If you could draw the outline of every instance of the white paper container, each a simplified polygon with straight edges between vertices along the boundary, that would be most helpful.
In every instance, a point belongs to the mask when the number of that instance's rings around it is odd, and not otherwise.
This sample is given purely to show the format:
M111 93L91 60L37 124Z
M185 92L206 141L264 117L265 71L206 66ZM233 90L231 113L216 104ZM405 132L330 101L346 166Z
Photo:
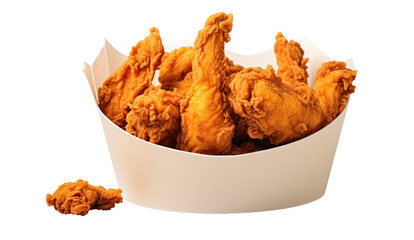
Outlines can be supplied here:
M129 201L143 206L166 210L185 212L218 213L246 212L272 210L291 207L314 201L324 195L340 134L347 108L329 125L310 136L286 145L258 152L233 156L214 156L191 153L168 148L147 142L131 135L115 125L102 113L97 105L110 153L117 180L125 198ZM97 104L97 90L111 73L116 70L126 58L116 50L107 42L91 68L87 63L84 70ZM247 56L229 52L225 53L237 63L246 66L265 66L269 64L276 66L273 50L259 54ZM309 79L313 79L319 66L330 59L305 39L300 39L300 43L310 61L308 65ZM181 46L176 44L165 49L168 51ZM348 60L348 67L352 67L352 60Z

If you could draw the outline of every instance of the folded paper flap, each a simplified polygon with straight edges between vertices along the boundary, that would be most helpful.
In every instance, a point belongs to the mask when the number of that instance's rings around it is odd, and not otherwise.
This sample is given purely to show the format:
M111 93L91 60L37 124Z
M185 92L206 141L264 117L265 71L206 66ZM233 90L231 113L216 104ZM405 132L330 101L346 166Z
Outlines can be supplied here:
M120 53L106 40L104 46L95 60L92 66L92 72L91 70L92 75L93 87L92 91L94 92L95 99L98 103L97 95L98 97L98 88L102 86L103 82L107 79L110 74L114 72L127 58L126 56Z
M83 71L87 79L95 101L97 101L97 97L95 91L95 87L93 79L92 72L90 65L89 66L86 62Z
M110 74L116 71L119 67L127 58L128 57L124 55L117 50L105 39L105 45L107 56L108 62L108 66L109 72ZM104 80L105 82L105 79L103 79L102 84ZM101 84L102 85L97 85L99 86L103 85Z
M104 45L92 65L92 77L94 88L93 90L94 92L96 102L98 105L98 93L97 91L98 87L102 86L103 82L109 75L110 74L108 66L108 60L106 46Z
M347 67L353 70L355 70L354 64L352 59L348 59L343 62L347 63Z

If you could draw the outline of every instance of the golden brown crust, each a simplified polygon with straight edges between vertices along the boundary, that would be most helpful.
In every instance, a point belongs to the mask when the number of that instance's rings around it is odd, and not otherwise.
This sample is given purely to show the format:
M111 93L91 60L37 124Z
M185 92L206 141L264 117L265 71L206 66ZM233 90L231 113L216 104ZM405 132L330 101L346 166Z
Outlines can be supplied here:
M218 13L209 17L206 22L204 29L200 30L194 44L195 48L195 54L192 66L192 75L193 83L187 94L185 99L181 102L181 116L182 120L181 125L182 130L177 147L182 150L200 153L211 154L223 154L228 152L231 147L231 142L233 135L234 125L227 108L226 102L221 93L221 85L226 75L224 70L226 62L224 51L224 43L230 40L229 33L232 28L232 14L227 15L223 13Z
M80 179L76 182L68 182L61 185L59 187L53 194L47 194L46 201L48 206L54 206L55 210L56 210L63 214L85 215L92 209L108 210L114 207L118 203L122 203L123 199L121 194L123 190L119 189L110 189L106 190L103 186L92 186L86 181Z
M194 47L182 47L169 52L165 53L162 59L160 67L159 77L158 79L161 84L161 88L166 90L173 91L178 88L180 92L185 94L188 90L192 83L192 75L190 75L192 71L192 63L194 59L195 51ZM226 56L225 61L224 71L227 77L234 73L241 71L244 67L240 65L236 64L230 59Z
M138 96L130 106L131 110L127 116L127 120L126 131L137 137L152 143L158 143L165 146L175 147L177 137L180 131L180 111L179 106L183 95L176 92L172 92L164 90L159 87L151 87L142 95Z
M326 118L326 122L328 123L335 119L344 109L349 98L349 95L355 91L355 86L351 84L355 80L357 72L347 68L345 62L330 61L323 63L321 67L318 69L317 74L313 88L314 89L319 100L320 100L321 106Z
M123 128L126 123L125 118L129 110L128 104L132 103L136 96L143 93L146 88L150 86L156 70L160 63L161 58L164 53L164 51L158 29L154 28L150 28L150 35L133 47L128 58L112 75L107 78L102 87L98 89L99 106L103 113L113 122L120 127Z
M176 49L171 52L165 53L161 61L159 76L158 80L161 84L163 89L173 90L172 86L177 82L182 81L186 76L186 75L192 71L192 62L194 58L195 49L192 47L183 47Z
M317 73L314 88L307 86L307 66L308 58L304 58L304 52L299 43L292 40L288 41L280 32L276 36L274 48L278 66L277 72L269 65L266 69L240 66L225 56L224 46L230 39L229 33L232 29L233 16L221 12L208 17L203 30L199 31L193 47L181 47L165 54L162 45L158 30L153 28L149 36L132 48L129 58L105 82L98 92L100 108L110 120L130 133L147 141L192 152L208 154L228 154L234 152L253 151L255 146L264 149L298 140L318 130L336 118L344 109L351 93L356 89L352 84L357 72L346 68L346 63L332 61L323 64ZM152 79L157 68L160 70L158 79L161 84L157 87L151 86Z
M303 83L292 85L284 83L276 76L273 68L269 65L266 70L259 67L253 68L247 68L236 74L228 83L227 96L236 114L245 119L248 127L247 131L250 137L254 139L269 139L272 144L276 145L290 142L308 135L319 129L322 125L323 118L321 109L317 98L313 89Z
M276 56L278 68L277 71L277 75L281 78L283 82L291 84L299 83L303 83L307 84L307 80L308 76L306 63L308 62L308 58L303 59L304 52L299 43L292 40L288 42L281 32L279 32L276 37L276 42L274 46L274 51Z

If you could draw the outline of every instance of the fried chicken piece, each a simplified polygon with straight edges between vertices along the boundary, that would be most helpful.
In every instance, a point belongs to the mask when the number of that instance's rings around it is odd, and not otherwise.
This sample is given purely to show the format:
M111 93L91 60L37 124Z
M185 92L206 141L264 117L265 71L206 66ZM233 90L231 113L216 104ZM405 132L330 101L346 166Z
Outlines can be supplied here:
M176 49L169 53L165 53L161 61L159 77L158 79L162 86L162 89L173 91L178 88L181 93L185 94L191 85L192 83L192 76L188 76L192 71L192 62L194 58L195 50L193 47L183 47ZM241 71L243 68L243 66L234 64L232 60L227 57L226 58L225 66L224 70L227 77L234 73Z
M184 79L188 73L192 71L192 62L194 58L195 49L192 47L183 47L176 49L171 52L165 53L161 61L159 76L158 80L162 85L163 89L173 90L172 86L175 82L180 81Z
M175 147L177 137L180 131L180 101L185 97L177 92L172 92L160 89L160 86L156 87L152 86L145 91L143 95L139 95L130 106L131 110L127 115L126 119L127 123L126 128L127 132L137 137L152 143L158 143L165 146Z
M293 85L282 82L280 78L276 76L275 71L269 64L266 70L259 67L253 68L247 68L240 72L233 75L227 83L226 94L235 112L240 116L245 119L248 127L247 131L250 137L254 139L269 139L271 144L276 145L291 142L306 136L318 130L322 126L323 116L319 103L314 90L305 84L299 83Z
M161 86L161 88L169 91L174 91L179 93L185 96L188 91L190 88L193 82L192 76L192 72L189 72L182 81L174 81L170 82L169 86L167 87L164 85Z
M128 58L112 75L107 78L102 87L98 89L99 106L103 113L113 122L117 125L122 128L125 126L126 122L125 118L129 110L128 104L132 103L135 97L143 93L145 89L150 86L156 70L160 63L164 50L158 29L154 27L150 29L150 35L133 47Z
M119 189L110 189L106 190L103 186L92 186L86 181L80 179L75 182L68 182L61 185L59 187L52 195L47 193L46 200L48 206L54 206L55 210L56 210L63 214L85 215L92 209L109 210L114 207L118 203L122 203L123 199L121 194L123 190Z
M166 84L162 84L162 89L164 89L170 91L177 91L182 94L186 95L186 94L190 88L193 82L192 76L192 72L188 72L184 79L174 80L172 80ZM224 70L226 74L226 77L228 77L232 74L240 71L244 68L240 65L235 65L232 60L231 60L226 57L226 64Z
M199 153L210 154L224 154L230 151L233 134L234 125L228 111L227 104L221 92L221 86L226 76L224 69L226 62L224 47L224 43L230 40L229 33L232 29L232 22L233 18L232 14L218 13L209 17L206 22L204 29L200 30L194 44L195 48L195 54L192 67L192 75L193 83L187 93L186 97L181 103L181 127L182 131L179 137L177 147L182 150Z
M344 109L349 98L349 95L355 91L355 86L351 84L355 80L357 72L356 70L346 69L346 62L331 61L323 63L317 72L315 83L313 87L320 102L321 107L326 116L326 122L328 123L334 120Z
M276 36L276 42L274 46L274 51L276 56L278 68L277 71L277 75L281 78L283 82L291 84L298 83L303 83L307 84L307 80L308 76L306 63L308 62L308 58L303 59L304 52L299 43L292 40L288 42L280 31Z

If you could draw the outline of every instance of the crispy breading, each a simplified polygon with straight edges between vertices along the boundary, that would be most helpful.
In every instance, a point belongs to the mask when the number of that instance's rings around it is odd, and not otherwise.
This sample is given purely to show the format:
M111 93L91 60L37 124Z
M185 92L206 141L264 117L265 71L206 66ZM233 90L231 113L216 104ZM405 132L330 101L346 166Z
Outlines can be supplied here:
M236 114L245 119L248 127L247 131L250 137L254 139L269 139L272 144L276 145L290 142L306 136L318 130L323 124L323 114L314 90L310 87L302 83L293 85L284 83L276 75L272 66L268 65L267 69L263 69L259 67L253 68L247 68L236 74L227 82L227 96Z
M226 76L224 69L226 62L224 48L224 44L230 40L229 33L232 29L232 22L233 18L231 14L217 13L209 17L206 22L204 29L200 30L194 44L195 50L195 54L192 66L192 76L193 82L185 98L181 103L181 128L182 130L177 147L182 150L207 154L224 154L230 151L234 128L234 125L227 108L227 103L223 97L221 91L221 86Z
M126 122L127 120L126 131L135 136L144 140L146 140L152 143L158 143L165 146L175 147L177 137L180 131L180 102L183 97L181 94L160 89L160 86L156 87L153 86L146 90L144 94L138 96L130 106L131 110L127 115Z
M313 88L315 90L317 98L319 99L321 107L326 117L326 122L328 123L335 119L344 109L349 98L349 95L355 91L355 87L352 83L356 77L357 71L346 68L346 63L344 62L331 61L323 63L321 67L318 69L317 74Z
M129 110L128 104L132 103L135 97L143 93L145 89L149 87L153 79L155 72L159 65L161 58L164 53L164 50L159 32L157 28L150 28L150 35L143 40L138 42L132 49L127 60L111 75L107 78L102 87L98 89L99 106L103 113L113 122L117 125L122 128L125 126L126 122L125 118Z
M46 201L48 206L54 206L55 209L61 213L66 214L85 215L92 209L109 210L114 207L118 203L122 203L123 199L121 194L123 190L119 189L110 189L106 190L104 187L91 185L86 181L80 179L75 182L68 182L61 185L59 187L53 194L47 194Z
M280 31L276 36L276 42L274 46L274 51L276 56L278 68L277 71L277 75L281 78L283 82L291 84L298 83L303 83L307 84L307 80L308 76L306 63L308 62L308 58L303 59L304 52L299 43L292 40L288 41L286 39Z

